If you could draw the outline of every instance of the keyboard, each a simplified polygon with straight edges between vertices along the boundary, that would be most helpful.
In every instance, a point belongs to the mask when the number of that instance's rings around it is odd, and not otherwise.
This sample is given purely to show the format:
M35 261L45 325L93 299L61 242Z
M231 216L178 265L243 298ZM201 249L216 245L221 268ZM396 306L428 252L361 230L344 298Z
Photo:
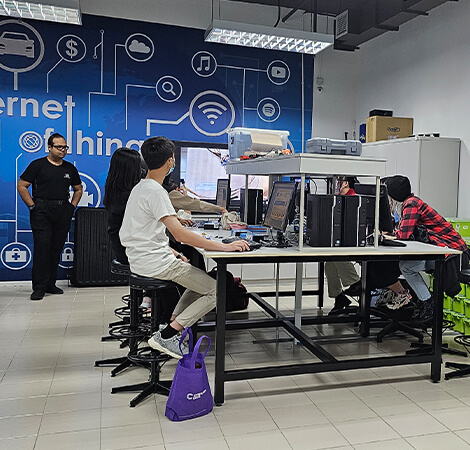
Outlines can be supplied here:
M226 238L222 239L222 243L227 244L240 240L245 240L248 242L249 246L249 251L252 251L258 249L262 246L262 244L258 242L249 241L239 236L233 236Z
M383 238L379 239L379 245L384 246L404 247L408 246L407 245L407 244L401 241L394 239L393 239L382 237Z

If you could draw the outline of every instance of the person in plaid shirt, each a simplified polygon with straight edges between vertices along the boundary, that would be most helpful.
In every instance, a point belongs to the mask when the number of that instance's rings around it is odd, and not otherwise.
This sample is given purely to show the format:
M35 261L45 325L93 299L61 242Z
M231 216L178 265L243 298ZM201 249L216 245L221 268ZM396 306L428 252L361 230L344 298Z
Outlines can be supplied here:
M403 240L412 239L417 225L424 226L429 237L429 243L439 246L447 247L468 252L468 248L465 242L448 221L443 218L438 212L412 193L409 179L404 176L396 175L385 180L391 202L392 210L396 212L399 218L398 228L395 232L396 237ZM419 272L433 268L434 263L430 261L400 261L400 270L420 301L417 306L412 319L418 322L426 322L432 318L432 308L431 293Z

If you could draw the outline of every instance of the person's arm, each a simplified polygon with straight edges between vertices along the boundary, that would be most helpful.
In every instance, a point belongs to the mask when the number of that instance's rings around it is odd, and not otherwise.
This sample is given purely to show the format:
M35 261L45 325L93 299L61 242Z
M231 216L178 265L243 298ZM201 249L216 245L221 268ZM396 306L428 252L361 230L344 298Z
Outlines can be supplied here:
M83 193L83 189L81 184L77 185L73 185L72 188L74 192L73 195L71 202L75 208L76 208L81 198Z
M17 189L19 194L21 198L28 208L32 207L34 204L34 202L30 194L28 189L31 185L32 183L26 181L20 178L17 184Z
M225 212L225 210L218 206L183 194L176 190L174 190L169 193L169 197L172 204L175 210L184 209L182 210L201 212Z
M396 237L399 239L410 239L414 231L417 222L419 218L419 213L417 205L411 204L404 207L401 221L400 226L396 233Z
M182 243L207 250L228 252L249 250L249 245L246 241L242 240L235 241L229 244L225 244L207 239L191 231L186 229L182 226L174 215L166 216L160 219L176 240Z

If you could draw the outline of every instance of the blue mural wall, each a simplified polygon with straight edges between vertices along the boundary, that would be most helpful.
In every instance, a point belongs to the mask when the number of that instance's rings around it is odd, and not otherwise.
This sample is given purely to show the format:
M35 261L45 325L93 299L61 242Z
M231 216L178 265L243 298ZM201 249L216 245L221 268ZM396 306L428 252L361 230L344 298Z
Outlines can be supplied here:
M301 150L302 55L203 43L203 31L191 29L84 15L82 27L35 21L0 20L0 280L30 280L32 248L32 236L29 223L29 212L17 194L16 185L19 176L31 161L47 154L47 137L57 131L65 136L70 147L67 160L75 164L82 176L84 193L79 206L101 206L110 156L115 149L123 145L137 149L148 136L163 135L171 139L222 143L227 141L226 130L235 126L288 130L294 150ZM313 63L313 57L304 57L305 136L310 136ZM65 278L67 270L73 263L73 237L70 232L62 257L60 277Z

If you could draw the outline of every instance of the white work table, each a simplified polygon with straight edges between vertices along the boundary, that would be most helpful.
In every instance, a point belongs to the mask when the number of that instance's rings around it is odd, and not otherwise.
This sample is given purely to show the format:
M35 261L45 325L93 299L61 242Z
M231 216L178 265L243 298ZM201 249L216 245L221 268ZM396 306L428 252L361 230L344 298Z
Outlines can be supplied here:
M431 363L431 380L435 382L440 381L441 367L441 352L442 338L441 331L443 308L442 272L445 254L459 254L459 251L417 242L408 242L406 247L395 247L323 248L304 247L301 251L297 248L273 248L265 247L249 252L220 252L199 250L204 256L214 260L217 265L217 290L216 337L215 385L214 399L216 404L221 405L224 401L224 382L229 381L330 371L410 364ZM225 337L226 329L243 329L240 324L226 323L226 272L228 264L248 262L262 264L266 262L283 263L287 262L358 261L362 266L362 280L363 292L360 302L360 310L355 319L361 323L361 336L368 336L370 324L370 293L367 278L367 264L375 261L416 260L436 260L435 281L433 296L434 304L434 316L432 326L432 349L428 354L395 356L388 357L373 355L367 358L344 359L338 360L322 347L322 343L315 342L315 338L309 338L301 329L301 318L295 317L294 321L280 313L256 293L250 293L250 296L271 318L254 320L251 325L249 320L244 321L243 328L263 327L282 327L314 355L311 363L261 367L246 369L225 370ZM230 233L222 231L205 231L205 236L215 240ZM318 323L338 322L339 320L327 317L318 317ZM297 304L296 295L296 307L301 313L301 303Z

